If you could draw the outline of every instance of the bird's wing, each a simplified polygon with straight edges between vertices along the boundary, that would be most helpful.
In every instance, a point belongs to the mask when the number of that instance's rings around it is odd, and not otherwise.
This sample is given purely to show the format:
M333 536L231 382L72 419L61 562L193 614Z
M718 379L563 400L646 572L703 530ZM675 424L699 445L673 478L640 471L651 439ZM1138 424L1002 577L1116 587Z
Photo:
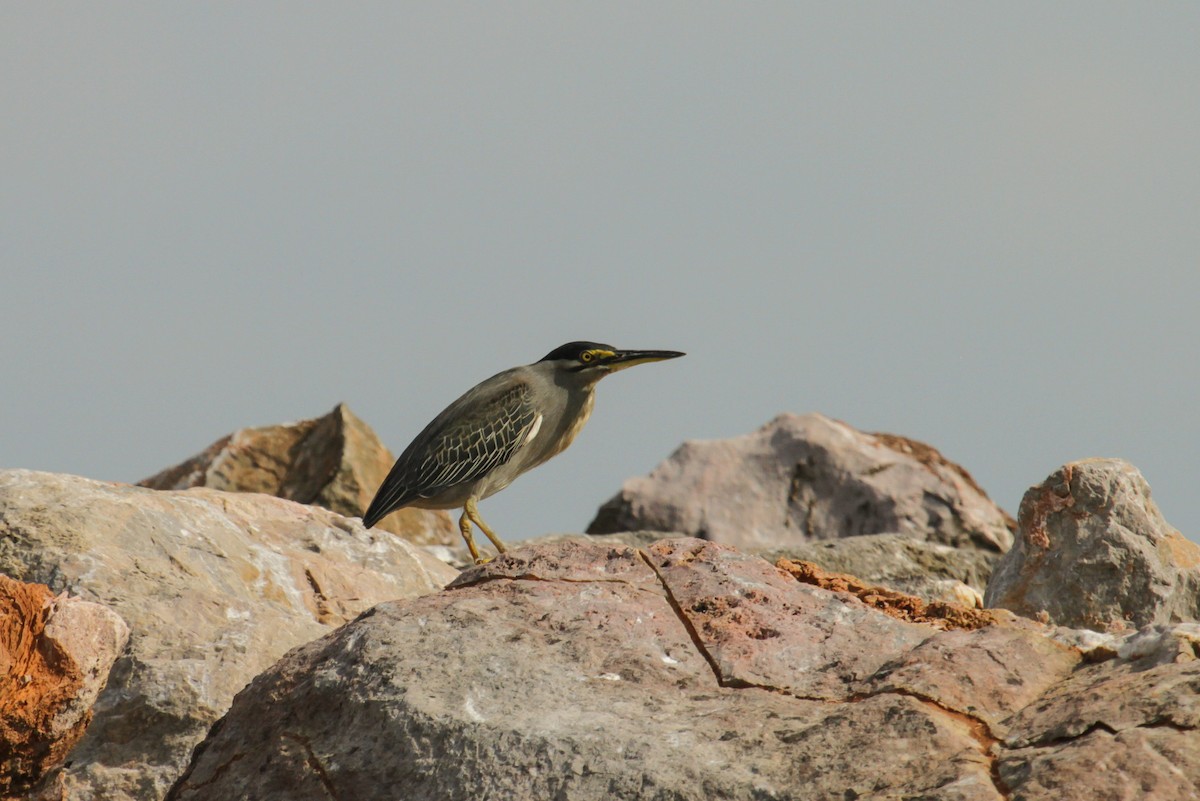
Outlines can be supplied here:
M480 396L469 393L450 406L423 430L398 459L379 489L363 519L368 528L388 513L419 498L429 498L452 486L476 480L508 461L527 437L537 418L532 399L532 391L528 383L521 381L488 395Z

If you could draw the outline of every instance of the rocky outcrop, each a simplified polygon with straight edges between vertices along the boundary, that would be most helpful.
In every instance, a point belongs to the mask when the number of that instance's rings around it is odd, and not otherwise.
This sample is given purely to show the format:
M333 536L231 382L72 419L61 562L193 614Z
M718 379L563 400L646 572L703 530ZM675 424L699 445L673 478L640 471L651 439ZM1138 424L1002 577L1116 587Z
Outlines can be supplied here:
M352 413L345 404L340 404L326 416L287 424L241 429L218 440L197 455L138 483L144 487L167 490L206 487L231 492L259 492L329 509L347 517L360 517L395 461L392 455L367 424ZM410 509L397 510L375 526L418 544L453 544L459 537L457 529L447 512Z
M986 604L1071 627L1120 632L1152 625L1200 619L1200 546L1186 539L1163 519L1141 474L1129 463L1112 459L1093 459L1067 464L1027 492L1021 504L1018 537L1012 550L999 562L987 588Z
M619 494L602 506L587 533L600 534L639 529L677 532L746 549L785 548L797 543L880 533L898 533L918 540L978 549L997 555L1008 549L1012 540L1012 520L990 500L965 470L928 445L894 435L865 433L819 414L783 414L750 435L724 440L686 442L647 476L625 481Z
M522 548L465 572L443 593L381 605L326 637L294 650L240 693L167 798L175 801L240 798L328 799L557 798L577 799L796 799L913 798L977 801L1138 797L1137 782L1160 798L1188 798L1200 782L1200 664L1186 637L1146 631L1150 645L1084 658L1045 627L1001 610L967 610L940 616L936 605L886 596L790 562L787 571L713 542L677 538L643 548L570 542Z
M47 775L61 765L92 719L92 706L107 680L111 666L128 642L129 629L119 616L104 606L64 595L56 596L45 585L20 582L0 574L0 799L24 799L36 794L52 794L56 788L45 787Z
M235 693L292 647L319 637L379 602L436 591L458 573L392 533L363 530L361 523L320 508L259 494L229 493L204 488L178 492L165 492L62 475L13 470L0 472L0 573L104 604L126 620L132 632L127 651L116 660L107 686L96 700L94 719L61 775L67 799L158 800L186 765L191 749L227 708Z

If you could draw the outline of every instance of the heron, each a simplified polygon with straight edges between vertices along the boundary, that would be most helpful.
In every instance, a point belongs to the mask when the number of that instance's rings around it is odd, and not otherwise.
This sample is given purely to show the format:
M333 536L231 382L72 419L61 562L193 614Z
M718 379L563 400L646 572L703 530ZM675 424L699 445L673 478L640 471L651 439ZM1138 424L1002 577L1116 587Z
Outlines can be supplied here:
M681 357L685 353L667 350L619 350L607 344L577 340L554 349L537 362L505 370L476 385L444 409L415 438L401 454L379 488L362 519L368 529L391 512L408 506L424 509L463 509L458 525L474 563L484 563L472 536L472 523L484 533L500 554L506 551L504 544L478 512L477 502L506 488L519 476L565 450L582 430L593 410L596 384L607 375L637 365Z

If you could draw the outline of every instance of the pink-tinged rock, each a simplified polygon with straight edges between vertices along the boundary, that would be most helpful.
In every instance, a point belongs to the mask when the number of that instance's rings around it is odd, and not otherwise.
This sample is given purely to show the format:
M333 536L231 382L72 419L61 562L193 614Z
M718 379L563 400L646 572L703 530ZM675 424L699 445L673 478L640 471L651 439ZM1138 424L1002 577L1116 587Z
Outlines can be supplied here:
M1200 797L1200 750L1195 743L1200 735L1194 730L1180 731L1167 727L1130 729L1115 733L1097 728L1080 737L1040 748L1025 748L1007 752L998 764L998 777L1009 790L1008 801L1194 801Z
M448 585L449 589L464 587L498 579L576 582L621 582L656 592L660 591L657 577L644 559L640 550L620 544L604 547L576 540L565 540L548 547L534 548L524 547L501 554L489 562L466 569Z
M855 599L805 585L760 558L748 556L726 546L695 539L671 539L653 545L645 551L676 606L687 621L724 684L735 686L746 685L779 688L805 698L840 699L852 695L854 686L933 635L936 629L902 621L870 608Z
M341 403L325 416L293 423L241 429L214 442L201 453L138 483L144 487L167 490L207 487L224 491L264 493L302 503L322 506L346 517L360 517L395 461L373 430ZM398 510L375 525L417 544L456 544L459 538L457 528L447 512L410 509Z
M863 684L863 690L872 694L892 691L906 693L931 700L943 707L960 712L984 723L993 737L1001 738L1006 732L1005 721L1071 675L1080 661L1080 651L1055 642L1029 626L999 624L973 630L954 630L939 632L885 667Z
M626 530L653 530L678 533L748 549L785 548L791 543L893 532L922 540L1001 553L1012 544L1011 519L988 498L966 471L928 445L894 435L865 433L819 414L781 415L751 435L724 440L686 442L648 476L627 480L618 495L603 505L587 533L600 534Z
M1113 660L1080 668L1070 678L1047 691L1035 702L1024 708L1011 719L1005 741L1010 747L1037 746L1078 737L1098 726L1114 733L1140 727L1167 726L1182 730L1200 729L1200 660L1193 660L1154 665L1153 660L1139 661ZM1200 735L1193 738L1196 748L1200 750Z
M642 554L626 547L567 544L522 548L470 571L443 594L380 605L327 637L293 651L239 694L230 711L197 750L191 766L167 797L171 801L286 798L290 801L475 798L660 799L822 799L918 797L948 801L1001 801L990 775L991 760L969 721L910 697L889 693L845 703L813 701L758 687L722 686ZM704 551L689 566L702 571L716 551Z
M571 542L526 546L468 572L443 593L380 605L320 640L294 650L252 682L196 751L190 767L168 795L169 801L284 798L295 801L473 798L658 799L926 799L973 801L1194 797L1200 749L1196 642L1187 626L1150 630L1090 653L1099 663L1080 664L1079 649L1059 644L1064 632L1017 618L1005 610L951 609L791 563L788 573L714 543L682 538L639 548ZM874 673L866 651L892 655Z
M108 678L111 667L129 639L129 628L117 614L101 605L62 595L56 597L45 585L19 582L0 574L0 795L2 799L28 798L35 794L48 797L59 791L50 773L61 766L92 720L92 707Z
M1001 779L1011 790L1011 799L1064 799L1068 801L1147 799L1170 801L1200 798L1200 665L1195 648L1194 626L1186 624L1172 628L1149 629L1126 638L1118 648L1118 657L1095 664L1084 665L1009 720L998 767Z
M1118 459L1092 459L1067 464L1025 494L1019 515L1019 535L1013 549L1000 560L986 590L985 604L1061 625L1103 631L1129 631L1151 625L1191 621L1200 619L1200 546L1187 540L1165 521L1150 496L1150 488L1135 467Z

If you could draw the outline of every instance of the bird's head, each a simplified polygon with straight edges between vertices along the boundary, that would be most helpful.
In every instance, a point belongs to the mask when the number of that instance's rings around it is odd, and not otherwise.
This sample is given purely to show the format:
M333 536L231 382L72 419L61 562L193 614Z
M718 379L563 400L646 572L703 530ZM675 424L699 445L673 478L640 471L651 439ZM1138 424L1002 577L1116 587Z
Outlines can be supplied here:
M539 363L551 363L558 371L581 378L594 381L610 373L637 365L685 356L682 352L662 350L618 350L609 345L586 341L576 341L559 346L541 359Z

